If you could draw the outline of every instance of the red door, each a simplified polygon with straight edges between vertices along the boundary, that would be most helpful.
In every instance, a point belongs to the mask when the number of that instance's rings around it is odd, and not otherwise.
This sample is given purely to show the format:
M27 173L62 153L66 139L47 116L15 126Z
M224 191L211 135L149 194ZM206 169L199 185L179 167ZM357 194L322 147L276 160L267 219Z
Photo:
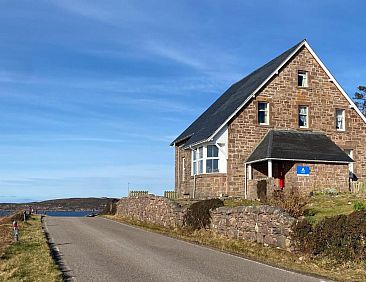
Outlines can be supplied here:
M285 165L281 164L277 167L279 167L279 188L282 189L284 188L285 184L285 175L284 166Z

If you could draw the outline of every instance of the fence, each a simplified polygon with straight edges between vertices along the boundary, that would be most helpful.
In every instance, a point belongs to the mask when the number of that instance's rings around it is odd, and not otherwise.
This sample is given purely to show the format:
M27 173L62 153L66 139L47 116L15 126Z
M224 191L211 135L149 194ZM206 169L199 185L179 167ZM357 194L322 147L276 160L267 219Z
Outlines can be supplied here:
M351 181L351 186L350 184L351 192L354 193L366 193L366 182L360 181Z
M129 191L128 197L135 197L148 196L148 191Z
M177 193L174 191L165 191L164 193L164 197L170 199L177 199L178 197Z

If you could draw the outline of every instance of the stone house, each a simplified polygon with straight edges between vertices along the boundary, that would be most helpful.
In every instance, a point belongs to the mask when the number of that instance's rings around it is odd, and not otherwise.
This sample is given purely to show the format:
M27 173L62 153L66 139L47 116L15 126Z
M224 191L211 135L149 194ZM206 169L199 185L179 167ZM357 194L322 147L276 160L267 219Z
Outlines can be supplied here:
M175 189L179 196L187 196L197 198L216 197L221 195L244 196L248 198L258 198L258 180L266 180L267 188L280 189L297 188L307 193L313 190L321 190L325 188L334 188L341 191L348 191L350 178L366 179L366 158L365 154L366 126L366 119L305 40L304 40L234 84L170 144L175 147Z

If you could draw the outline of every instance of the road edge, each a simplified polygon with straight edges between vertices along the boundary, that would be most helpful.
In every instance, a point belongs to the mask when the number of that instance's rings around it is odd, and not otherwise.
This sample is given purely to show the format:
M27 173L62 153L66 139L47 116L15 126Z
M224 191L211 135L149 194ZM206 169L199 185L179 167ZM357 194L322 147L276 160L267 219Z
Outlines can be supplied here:
M54 240L50 234L45 219L46 216L42 215L41 216L41 222L42 230L46 239L50 252L52 258L62 275L62 280L66 282L77 282L77 279L73 276L72 275L72 271L62 257L62 255L59 249L55 243Z
M137 229L157 234L176 240L185 242L198 247L209 249L216 252L225 254L242 259L248 261L261 265L282 271L301 275L309 277L316 278L320 280L320 282L335 282L338 280L333 280L327 277L311 273L294 270L273 265L257 260L250 258L238 253L232 252L226 250L222 250L209 245L203 245L198 243L198 242L186 240L182 238L171 236L169 234L153 230L136 225L131 224L114 220L109 218L98 216L98 218L102 218L108 221L114 222L119 224L128 226Z

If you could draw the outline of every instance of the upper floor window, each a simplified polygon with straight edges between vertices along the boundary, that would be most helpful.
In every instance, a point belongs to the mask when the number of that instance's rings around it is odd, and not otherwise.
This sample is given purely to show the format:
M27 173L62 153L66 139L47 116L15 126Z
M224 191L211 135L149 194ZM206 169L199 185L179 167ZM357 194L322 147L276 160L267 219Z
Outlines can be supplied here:
M216 145L208 145L207 148L206 170L206 174L207 173L219 172L219 166L218 168L219 158L219 151Z
M299 106L299 127L302 128L308 128L309 119L308 114L308 106Z
M301 87L308 87L308 72L304 71L298 71L298 86Z
M194 175L203 173L203 147L201 147L194 149L192 152L192 174Z
M345 110L343 109L336 109L336 129L340 131L344 131L345 129Z
M269 103L265 102L258 102L258 121L260 125L268 125L269 123Z

